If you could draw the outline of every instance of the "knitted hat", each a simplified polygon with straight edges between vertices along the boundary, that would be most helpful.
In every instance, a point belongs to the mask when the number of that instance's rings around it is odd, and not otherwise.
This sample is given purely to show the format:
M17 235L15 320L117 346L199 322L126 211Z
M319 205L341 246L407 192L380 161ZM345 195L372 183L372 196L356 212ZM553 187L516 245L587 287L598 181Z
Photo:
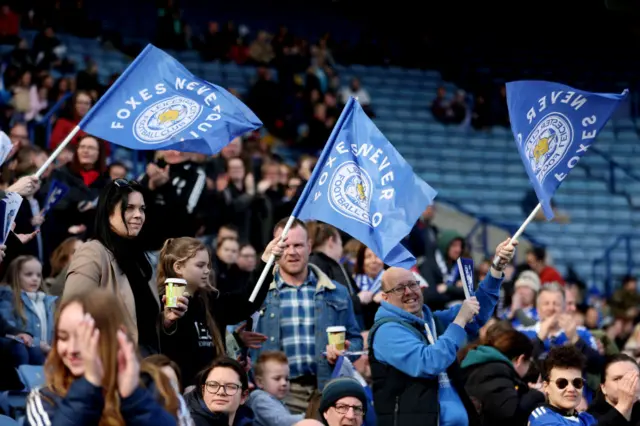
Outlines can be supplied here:
M339 400L345 397L353 397L359 399L362 403L364 412L366 413L367 407L367 398L362 385L355 379L348 377L342 377L332 380L326 384L322 392L322 398L320 403L319 410L321 416Z
M535 272L531 271L523 271L519 276L515 283L515 288L521 287L523 286L531 288L535 293L539 292L541 285L540 278Z

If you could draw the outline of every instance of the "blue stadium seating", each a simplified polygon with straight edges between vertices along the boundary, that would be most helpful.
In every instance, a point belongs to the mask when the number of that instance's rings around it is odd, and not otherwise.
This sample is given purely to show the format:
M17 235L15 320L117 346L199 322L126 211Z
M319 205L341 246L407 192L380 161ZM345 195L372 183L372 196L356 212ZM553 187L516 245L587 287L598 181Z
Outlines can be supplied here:
M456 90L455 86L442 80L438 72L392 67L338 66L337 70L344 84L357 75L370 93L376 114L376 123L424 179L438 189L441 196L460 204L475 213L518 226L528 214L520 209L520 201L530 186L509 129L497 127L479 133L464 127L442 125L434 120L429 109L439 86L444 86L450 93ZM533 223L528 229L529 233L550 246L550 255L563 273L570 264L585 279L591 278L592 261L601 256L606 248L619 235L632 232L634 224L640 223L640 212L632 208L624 194L615 194L609 191L609 161L596 153L589 153L563 184L555 198L559 208L571 215L572 223L565 225L554 223ZM618 118L607 124L595 146L621 165L632 166L640 150L638 143L639 121L628 118ZM196 51L171 52L193 72L214 83L236 88L243 94L250 85L255 74L255 68L212 62L200 62ZM99 62L103 81L112 73L123 70L131 60L118 53L99 49L96 41L65 36L70 58L79 61L87 53ZM618 189L629 194L631 200L640 203L640 182L619 169L616 173ZM614 251L612 271L616 274L627 273L627 263L624 251ZM640 265L640 250L634 250L634 261ZM595 284L600 285L605 273L602 269Z

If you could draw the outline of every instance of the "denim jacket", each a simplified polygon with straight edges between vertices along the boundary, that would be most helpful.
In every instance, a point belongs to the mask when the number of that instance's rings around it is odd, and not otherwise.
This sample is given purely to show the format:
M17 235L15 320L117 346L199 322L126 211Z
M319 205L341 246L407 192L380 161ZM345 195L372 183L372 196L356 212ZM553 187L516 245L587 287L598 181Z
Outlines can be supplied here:
M13 295L12 289L7 285L0 285L0 314L11 326L19 328L33 337L35 347L39 346L41 340L40 321L34 309L31 301L25 292L21 292L21 297L23 304L26 317L26 324L14 310ZM44 299L47 321L47 345L52 343L55 322L54 324L54 315L56 308L55 303L58 297L45 294Z
M315 342L317 366L317 386L320 391L326 382L330 379L333 368L327 361L323 354L328 344L327 327L341 325L346 327L346 339L351 342L350 351L361 351L363 347L363 342L358 325L355 318L353 306L347 289L343 286L332 281L318 268L312 264L308 264L318 278L315 297ZM274 280L271 284L265 302L259 312L260 316L256 331L267 336L267 340L259 350L252 350L251 356L256 361L261 351L281 350L280 321L280 304L279 291Z

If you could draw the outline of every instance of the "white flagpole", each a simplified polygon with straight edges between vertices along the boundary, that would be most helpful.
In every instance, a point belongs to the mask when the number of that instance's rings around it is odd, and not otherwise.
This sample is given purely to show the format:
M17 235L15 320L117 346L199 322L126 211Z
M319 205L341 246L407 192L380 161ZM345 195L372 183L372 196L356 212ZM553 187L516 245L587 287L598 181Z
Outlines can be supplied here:
M275 260L275 255L271 254L264 269L263 269L258 281L254 288L249 300L252 304L254 302L264 282L269 271L272 267ZM287 234L295 219L295 216L290 216L284 228L280 237L280 241L283 241Z
M57 148L49 157L39 170L35 173L34 177L40 178L42 175L53 162L57 157L66 147L81 129L79 126L75 126L74 128Z
M529 223L531 223L542 207L539 202L531 213L516 232L510 239L509 244L514 240L517 240L522 234ZM499 262L500 258L496 255L493 260L493 264L497 264Z
M289 230L305 202L314 183L318 177L323 164L325 163L330 151L326 149L328 145L332 145L346 117L345 112L350 106L352 101L357 102L352 96L345 106L335 125L323 150L320 155L308 182L306 184L300 197L293 210L292 214L289 218L281 235L281 241L285 238ZM275 260L275 256L271 254L268 261L259 278L249 299L250 302L254 302L257 296L269 270L272 266Z

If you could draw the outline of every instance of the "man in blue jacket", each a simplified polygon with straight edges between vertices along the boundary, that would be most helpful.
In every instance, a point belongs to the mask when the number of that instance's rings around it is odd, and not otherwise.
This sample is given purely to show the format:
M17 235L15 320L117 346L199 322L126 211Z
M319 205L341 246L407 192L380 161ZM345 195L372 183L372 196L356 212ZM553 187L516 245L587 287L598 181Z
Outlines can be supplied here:
M383 301L376 315L376 322L370 332L370 362L372 370L375 408L379 426L395 425L410 426L414 425L427 426L464 426L477 424L477 414L458 377L457 351L468 341L475 338L479 330L491 316L498 301L500 286L503 279L503 270L513 257L517 241L510 243L507 239L495 249L499 260L492 265L490 272L480 284L475 296L452 308L432 313L424 303L421 289L410 271L398 268L389 268L382 277Z

